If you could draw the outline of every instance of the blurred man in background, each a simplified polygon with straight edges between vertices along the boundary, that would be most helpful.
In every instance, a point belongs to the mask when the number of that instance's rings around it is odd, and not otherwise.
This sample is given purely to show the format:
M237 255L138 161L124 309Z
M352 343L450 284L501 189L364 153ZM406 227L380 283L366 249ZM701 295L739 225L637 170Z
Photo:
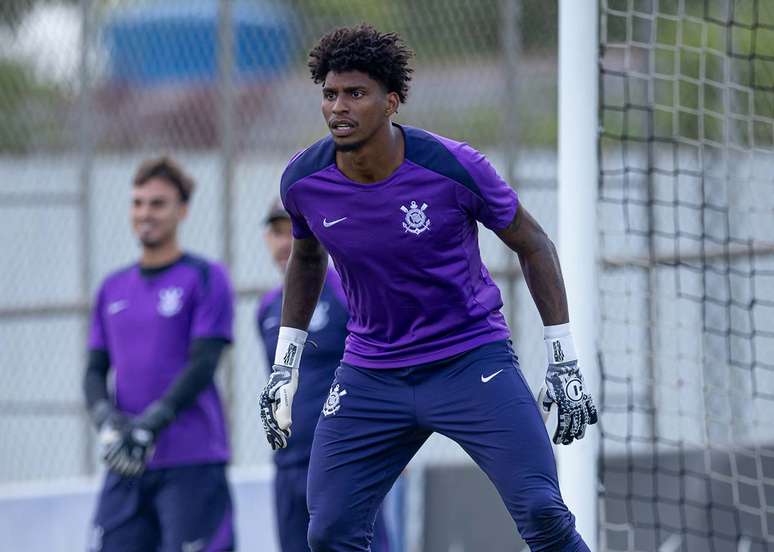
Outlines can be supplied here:
M89 344L89 360L84 379L85 402L98 432L102 458L108 469L98 503L90 546L95 551L219 552L233 550L232 502L224 468L230 457L223 410L213 379L221 354L232 339L233 293L226 271L221 265L181 251L176 233L186 214L195 183L172 159L162 158L143 162L134 177L130 213L132 227L142 249L140 261L109 275L99 289L93 310ZM112 397L108 390L108 375L112 371L114 386Z
M274 459L277 468L274 488L277 529L282 552L308 552L307 535L309 520L306 498L307 474L314 431L336 370L343 355L349 317L346 301L338 274L329 267L319 301L313 313L309 327L310 338L316 345L307 350L303 362L303 377L299 381L293 418L293 437L288 446L275 452ZM272 205L265 219L265 242L275 264L284 275L290 254L292 238L290 217L277 199ZM257 314L257 328L265 348L268 362L266 367L271 367L278 340L282 305L282 285L265 294L261 299ZM377 516L371 550L375 552L386 552L388 548L383 513Z
M315 431L308 475L309 541L314 552L368 551L375 514L388 489L429 436L436 431L456 441L491 479L529 548L537 552L589 552L560 493L553 451L538 407L513 351L499 290L482 261L478 243L478 222L493 231L518 256L527 285L543 322L548 364L545 381L548 391L541 407L558 409L554 443L568 444L584 436L587 425L597 423L597 411L583 383L572 338L564 283L554 244L485 157L469 145L391 121L401 104L406 102L412 70L407 63L413 54L398 35L363 25L336 29L322 37L308 55L313 82L322 84L321 109L330 134L291 159L281 179L281 199L291 218L293 238L273 371L261 397L260 410L269 443L280 450L293 441L290 432L296 386L306 371L299 366L316 300L324 284L329 253L340 275L351 317L344 355Z

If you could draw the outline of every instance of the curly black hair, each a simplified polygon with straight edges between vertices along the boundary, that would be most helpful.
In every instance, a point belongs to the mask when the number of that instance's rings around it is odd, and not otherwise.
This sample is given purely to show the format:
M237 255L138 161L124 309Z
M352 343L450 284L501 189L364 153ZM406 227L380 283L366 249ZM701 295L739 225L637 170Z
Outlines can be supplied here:
M370 25L364 23L356 26L337 28L321 37L316 46L310 51L308 63L313 81L318 84L324 81L328 72L360 71L384 85L388 91L397 93L401 103L405 103L413 69L408 66L408 62L414 53L397 33L383 33Z

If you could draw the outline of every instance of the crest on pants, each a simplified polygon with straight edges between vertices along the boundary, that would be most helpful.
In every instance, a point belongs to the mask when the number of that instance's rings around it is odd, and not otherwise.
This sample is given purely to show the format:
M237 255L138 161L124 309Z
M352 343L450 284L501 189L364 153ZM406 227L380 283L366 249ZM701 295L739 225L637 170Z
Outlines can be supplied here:
M422 203L421 208L416 201L411 201L410 205L408 208L404 205L400 206L401 211L405 213L403 225L404 230L418 235L428 229L430 225L430 220L425 213L428 206L426 203Z
M328 397L325 402L322 411L323 415L327 417L337 413L341 406L341 398L347 394L346 390L340 388L340 384L334 384L331 388Z

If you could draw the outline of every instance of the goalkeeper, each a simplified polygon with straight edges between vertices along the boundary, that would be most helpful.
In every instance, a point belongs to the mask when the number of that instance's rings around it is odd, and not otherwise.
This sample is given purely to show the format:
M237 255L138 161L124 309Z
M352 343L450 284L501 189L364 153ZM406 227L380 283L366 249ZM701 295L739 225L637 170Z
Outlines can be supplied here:
M391 121L408 92L410 52L398 35L363 25L337 29L322 37L308 58L313 80L322 84L321 110L330 135L293 157L281 178L281 198L291 218L294 239L286 275L281 322L273 372L261 396L260 410L269 442L275 448L287 447L293 415L293 395L305 371L299 368L309 323L326 275L328 251L340 276L351 313L344 355L315 430L308 475L309 543L314 552L367 551L377 508L397 476L433 431L442 433L461 445L493 482L524 539L533 551L570 552L588 551L560 494L553 452L538 407L520 371L503 314L501 295L480 258L477 235L480 221L518 255L528 287L544 323L548 360L545 406L557 404L559 425L553 433L554 442L568 445L597 420L596 410L581 377L570 331L565 289L555 248L548 237L483 155L468 145Z
M94 304L89 342L89 360L84 379L85 402L98 432L102 458L108 469L95 514L90 547L95 551L177 552L184 550L233 551L232 503L224 469L230 455L222 406L213 379L222 352L232 338L233 299L229 280L222 266L180 251L177 238L177 226L185 218L194 183L173 160L163 158L150 160L140 166L133 181L130 220L142 250L139 262L111 274L101 285ZM108 394L107 377L111 368L114 382L113 398Z

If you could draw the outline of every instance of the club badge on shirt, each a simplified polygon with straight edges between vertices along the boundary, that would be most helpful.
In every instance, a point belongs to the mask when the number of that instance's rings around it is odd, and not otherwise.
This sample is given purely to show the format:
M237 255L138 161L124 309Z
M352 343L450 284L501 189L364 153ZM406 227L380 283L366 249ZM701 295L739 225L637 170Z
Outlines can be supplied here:
M178 313L181 309L183 304L182 300L183 294L183 288L179 287L167 287L169 288L164 288L159 291L159 302L157 308L158 313L166 317L171 317Z
M430 220L425 213L428 206L426 203L422 203L421 207L419 207L416 201L411 201L409 208L407 208L403 205L399 208L405 215L403 225L404 230L418 235L428 229L430 225Z

